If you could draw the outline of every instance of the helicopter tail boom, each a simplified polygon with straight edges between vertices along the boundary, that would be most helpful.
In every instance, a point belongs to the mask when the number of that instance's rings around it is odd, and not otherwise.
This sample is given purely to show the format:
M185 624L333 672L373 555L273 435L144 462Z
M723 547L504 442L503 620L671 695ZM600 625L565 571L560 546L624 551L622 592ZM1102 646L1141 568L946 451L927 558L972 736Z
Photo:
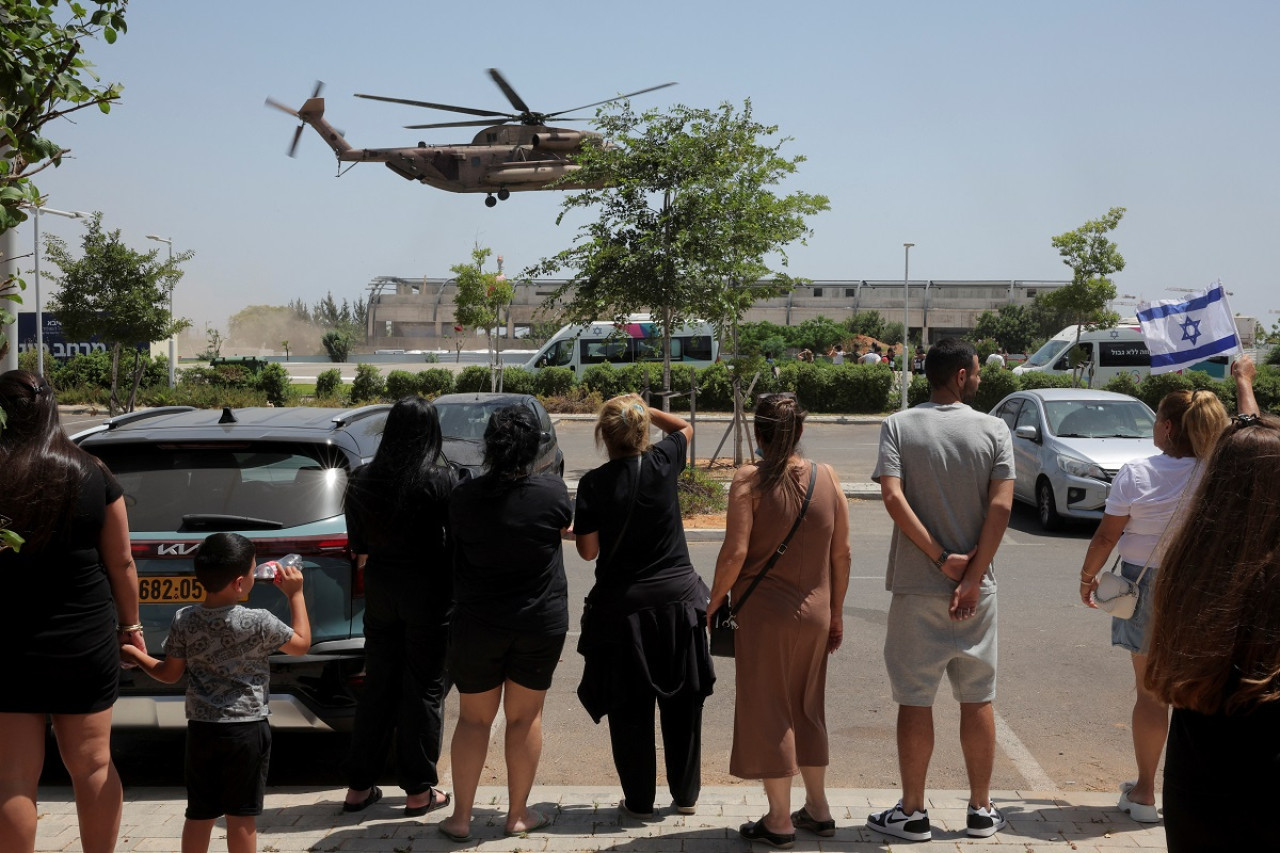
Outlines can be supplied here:
M302 121L311 126L340 158L346 152L353 148L345 139L342 134L324 119L324 98L314 97L307 100L298 111L298 116Z

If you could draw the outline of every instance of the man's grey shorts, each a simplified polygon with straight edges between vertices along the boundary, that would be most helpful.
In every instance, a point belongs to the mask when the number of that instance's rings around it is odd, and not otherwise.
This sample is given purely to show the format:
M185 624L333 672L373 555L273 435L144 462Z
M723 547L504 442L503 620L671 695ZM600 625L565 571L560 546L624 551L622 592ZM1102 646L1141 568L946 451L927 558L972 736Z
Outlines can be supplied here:
M950 597L925 595L894 594L889 611L884 656L895 703L923 708L932 706L943 674L948 675L956 700L963 703L994 702L996 691L997 637L996 594L981 595L975 617L962 621L951 620L949 613Z

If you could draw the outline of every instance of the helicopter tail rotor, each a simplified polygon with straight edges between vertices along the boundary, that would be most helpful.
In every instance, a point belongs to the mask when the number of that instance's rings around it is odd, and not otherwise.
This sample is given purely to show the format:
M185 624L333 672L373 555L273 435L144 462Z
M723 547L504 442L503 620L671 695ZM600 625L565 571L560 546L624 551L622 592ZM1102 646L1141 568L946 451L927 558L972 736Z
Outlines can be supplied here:
M297 148L300 142L306 123L298 111L268 96L265 101L265 105L279 110L299 120L299 124L295 130L292 140L287 152L289 157L295 157ZM324 86L322 81L317 80L310 99L318 98Z

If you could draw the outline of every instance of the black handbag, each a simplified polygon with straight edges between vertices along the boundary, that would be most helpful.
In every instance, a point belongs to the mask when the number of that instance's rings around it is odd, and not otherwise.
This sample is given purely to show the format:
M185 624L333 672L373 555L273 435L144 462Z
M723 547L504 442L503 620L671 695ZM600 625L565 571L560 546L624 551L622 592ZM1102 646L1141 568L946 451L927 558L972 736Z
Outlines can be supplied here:
M732 602L731 592L724 603L712 614L709 641L711 654L716 657L735 657L735 633L738 627L736 616L752 593L782 555L786 552L789 542L804 519L810 504L816 481L816 464L811 463L810 477L806 494L799 514L786 536L754 579L735 607Z

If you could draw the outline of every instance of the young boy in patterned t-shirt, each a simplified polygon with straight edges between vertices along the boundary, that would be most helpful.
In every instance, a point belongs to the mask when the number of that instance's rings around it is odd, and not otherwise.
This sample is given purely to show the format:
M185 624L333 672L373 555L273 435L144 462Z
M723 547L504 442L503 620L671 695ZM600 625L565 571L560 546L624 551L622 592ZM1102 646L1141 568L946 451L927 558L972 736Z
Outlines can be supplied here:
M310 631L303 593L303 574L294 566L277 566L275 581L289 601L292 628L265 610L240 607L254 585L255 553L253 543L237 533L214 533L204 540L194 557L195 575L207 592L203 604L183 608L175 614L164 648L166 656L162 661L126 645L122 652L160 682L173 683L187 673L186 710L188 721L185 769L188 801L182 838L182 853L205 853L217 818L226 815L228 853L256 852L256 816L262 812L271 743L267 703L270 655L277 650L296 656L310 649Z

